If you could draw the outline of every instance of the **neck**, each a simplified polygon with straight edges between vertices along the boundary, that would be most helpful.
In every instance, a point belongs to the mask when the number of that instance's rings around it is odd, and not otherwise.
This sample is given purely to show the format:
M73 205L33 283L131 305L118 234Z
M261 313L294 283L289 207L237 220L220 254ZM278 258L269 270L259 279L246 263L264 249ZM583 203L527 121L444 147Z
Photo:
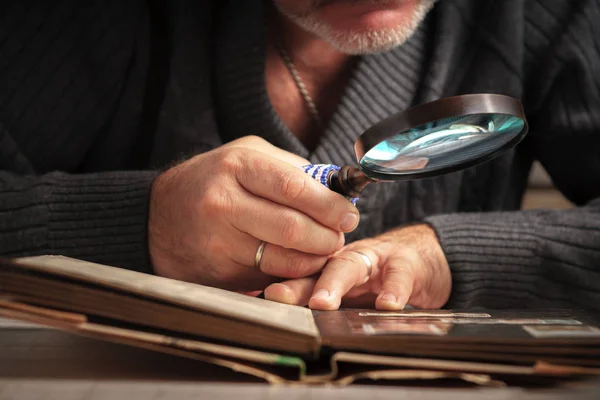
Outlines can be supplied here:
M343 70L352 57L339 52L326 42L301 28L288 18L278 13L275 17L277 20L274 25L274 29L279 28L279 35L272 37L281 39L293 58L297 68L302 70L304 74L315 76L322 76L322 74L331 75Z
M311 151L315 148L321 133L313 119L309 110L290 73L277 50L277 46L283 46L287 51L297 71L316 107L321 120L325 126L333 114L340 99L349 76L352 57L341 53L333 48L327 43L300 28L292 21L273 10L270 19L269 43L266 62L266 80L267 88L272 104L282 120L286 125Z

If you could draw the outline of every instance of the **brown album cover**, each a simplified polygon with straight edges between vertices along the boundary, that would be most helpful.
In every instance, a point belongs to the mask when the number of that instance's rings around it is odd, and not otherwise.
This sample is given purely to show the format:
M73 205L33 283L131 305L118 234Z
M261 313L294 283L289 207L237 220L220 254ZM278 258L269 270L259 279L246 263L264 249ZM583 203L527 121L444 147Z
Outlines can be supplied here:
M586 313L576 310L407 310L395 312L346 309L325 312L273 302L227 291L58 256L42 256L0 261L0 315L19 320L40 323L73 333L177 354L240 369L272 381L284 379L282 370L297 369L296 381L350 381L361 374L377 373L392 380L411 375L408 370L432 377L452 375L490 383L492 375L571 375L600 374L600 323Z

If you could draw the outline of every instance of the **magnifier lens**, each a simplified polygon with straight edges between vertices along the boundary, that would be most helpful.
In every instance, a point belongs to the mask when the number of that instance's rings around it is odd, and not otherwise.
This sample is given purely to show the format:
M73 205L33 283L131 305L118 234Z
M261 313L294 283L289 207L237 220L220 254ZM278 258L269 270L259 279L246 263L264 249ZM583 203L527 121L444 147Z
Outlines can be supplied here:
M498 113L466 114L465 115L437 120L394 135L379 143L368 151L360 161L360 169L368 174L372 172L380 175L389 175L389 180L400 179L403 174L426 173L459 165L495 152L506 145L524 130L525 121L517 116Z
M523 107L519 100L508 96L484 93L450 97L419 105L399 113L392 115L369 128L356 140L354 149L360 167L347 165L329 173L324 180L330 189L353 199L358 198L366 187L374 182L416 179L436 176L460 170L492 159L518 144L527 133L528 128Z

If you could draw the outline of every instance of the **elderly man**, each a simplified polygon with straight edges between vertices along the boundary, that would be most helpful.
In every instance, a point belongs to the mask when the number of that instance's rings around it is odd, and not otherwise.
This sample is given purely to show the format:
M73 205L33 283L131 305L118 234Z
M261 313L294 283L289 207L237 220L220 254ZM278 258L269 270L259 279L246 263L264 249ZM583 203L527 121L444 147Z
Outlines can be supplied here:
M320 309L335 309L342 305L400 309L407 304L418 307L590 307L600 311L600 6L596 0L214 0L111 0L82 2L59 0L47 2L4 1L1 7L0 46L0 255L60 254L237 291L264 292L265 298ZM479 166L433 178L369 186L355 208L348 200L312 179L298 167L310 163L354 164L353 142L369 125L413 105L452 95L486 92L521 98L531 127L527 139L514 150ZM537 159L546 167L558 188L579 207L568 211L518 211L531 163Z

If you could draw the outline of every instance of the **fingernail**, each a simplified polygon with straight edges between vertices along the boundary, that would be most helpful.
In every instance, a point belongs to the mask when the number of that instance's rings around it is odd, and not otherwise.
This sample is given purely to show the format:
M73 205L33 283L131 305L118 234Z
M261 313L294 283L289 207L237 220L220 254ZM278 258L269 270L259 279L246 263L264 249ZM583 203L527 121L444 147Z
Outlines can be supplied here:
M328 290L324 289L319 289L312 297L311 299L318 299L329 300L330 296L330 294Z
M286 291L291 292L291 288L288 286L282 283L275 283L272 285L276 285L281 287Z
M347 213L344 217L340 226L343 231L350 231L354 229L357 226L358 222L358 216L354 213Z
M284 284L280 283L273 284L265 290L265 299L279 302L289 304L295 304L296 300L295 295L290 287ZM278 287L282 289L279 290L275 289Z
M383 300L392 303L397 303L397 300L395 295L391 293L387 293L382 296L381 295L381 300Z

